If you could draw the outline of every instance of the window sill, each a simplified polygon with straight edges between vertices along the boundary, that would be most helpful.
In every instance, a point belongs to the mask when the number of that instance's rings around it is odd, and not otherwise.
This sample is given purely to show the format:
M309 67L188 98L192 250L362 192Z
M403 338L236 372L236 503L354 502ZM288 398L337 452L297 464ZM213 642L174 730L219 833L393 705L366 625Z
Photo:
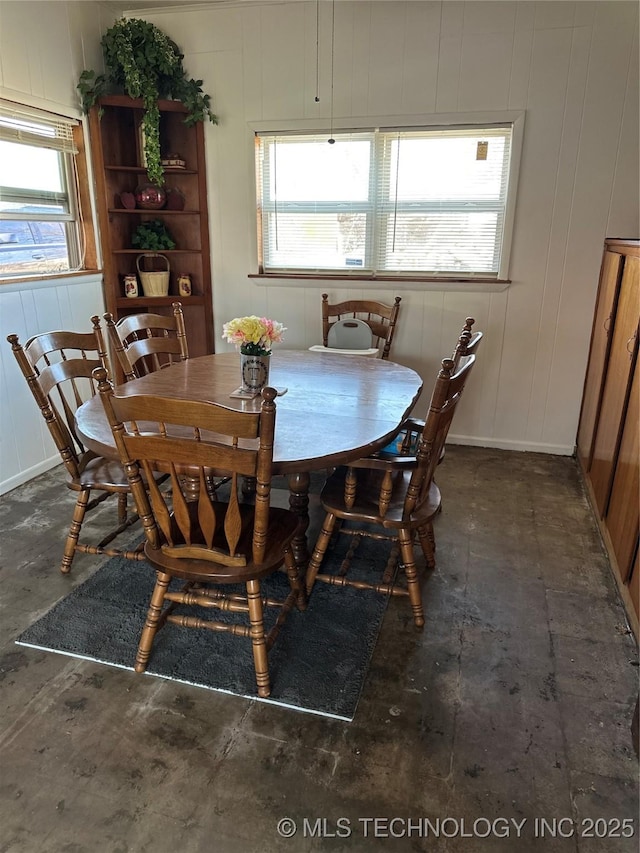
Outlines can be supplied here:
M468 278L394 276L348 275L313 273L250 273L247 278L254 279L257 286L269 286L272 282L284 287L325 287L327 281L333 281L348 286L353 285L357 287L360 283L366 283L367 289L389 289L390 284L398 284L405 290L495 292L505 291L513 282L509 279L499 279L482 277Z

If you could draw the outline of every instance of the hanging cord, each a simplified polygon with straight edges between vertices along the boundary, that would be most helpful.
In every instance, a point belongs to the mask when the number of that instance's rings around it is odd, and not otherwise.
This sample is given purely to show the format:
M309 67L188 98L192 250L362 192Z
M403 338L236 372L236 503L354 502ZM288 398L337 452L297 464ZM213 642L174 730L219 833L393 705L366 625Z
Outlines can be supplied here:
M335 36L335 0L332 0L332 22L331 45L331 83L330 106L330 137L328 140L329 144L334 144L335 140L333 136L334 100L334 60L335 52L334 48Z
M320 0L316 0L316 88L315 101L317 104L320 100L319 91L319 69L320 65L319 56L319 4Z
M396 229L397 219L398 195L399 173L399 165L400 157L399 159L400 147L400 135L398 132L397 145L396 170L395 185L394 212L392 247L392 252L395 252Z

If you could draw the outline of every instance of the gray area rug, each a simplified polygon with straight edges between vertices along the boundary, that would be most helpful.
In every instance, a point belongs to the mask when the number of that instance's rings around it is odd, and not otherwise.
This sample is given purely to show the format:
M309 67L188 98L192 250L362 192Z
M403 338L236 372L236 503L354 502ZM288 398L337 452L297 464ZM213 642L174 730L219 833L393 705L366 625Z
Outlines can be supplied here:
M349 721L353 718L387 604L386 598L371 591L335 588L324 583L316 583L306 612L291 611L269 655L272 694L266 702ZM140 635L154 582L154 573L150 565L113 558L20 635L16 643L132 670ZM203 630L190 629L168 624L156 636L146 674L254 699L257 695L250 640ZM382 572L389 550L372 540L362 540L356 553L359 570ZM263 593L280 598L285 597L289 588L285 574L278 572L263 581ZM349 544L347 537L343 537L323 562L323 571L336 571ZM218 619L232 621L238 617L214 611ZM196 607L188 610L195 615Z

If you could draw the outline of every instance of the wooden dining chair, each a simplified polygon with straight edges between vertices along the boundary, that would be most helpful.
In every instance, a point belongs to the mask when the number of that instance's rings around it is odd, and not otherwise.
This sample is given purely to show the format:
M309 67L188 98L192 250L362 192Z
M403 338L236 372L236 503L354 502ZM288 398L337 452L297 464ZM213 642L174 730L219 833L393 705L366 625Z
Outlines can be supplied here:
M143 523L146 540L143 553L158 574L136 656L135 671L142 672L147 666L156 633L165 623L222 632L251 639L258 692L262 698L271 694L267 655L291 607L306 608L306 597L291 547L299 522L297 514L270 506L273 449L276 418L275 388L264 388L260 411L239 411L209 402L190 402L153 396L115 396L104 369L95 371L104 406ZM285 564L291 590L283 601L263 596L260 581ZM186 611L193 606L249 615L242 625L173 611L181 604ZM212 497L206 485L209 469L226 470L231 478L229 499L220 501ZM158 467L170 473L171 498L157 488L149 474ZM192 490L187 494L180 471L187 467L192 475L195 467L199 469L199 488L194 500ZM244 477L256 478L256 493L251 502L240 502L240 480ZM280 612L268 634L265 630L263 607L274 607ZM245 584L246 594L222 591L229 584ZM186 581L181 590L168 589L173 577ZM148 494L141 481L143 472L151 483ZM136 424L145 421L145 432L140 432Z
M428 568L435 567L435 541L432 522L440 507L441 495L433 477L458 403L475 362L475 354L461 359L456 368L452 359L445 359L436 380L425 424L415 456L399 454L385 459L370 457L339 468L329 477L322 490L320 499L326 514L307 570L307 592L311 591L315 582L320 581L340 587L374 590L385 595L401 595L409 598L415 624L419 629L424 626L424 613L414 551L414 538L418 537ZM354 580L346 576L361 537L390 541L392 546L383 577L378 581ZM318 573L334 531L352 536L352 544L338 574L324 574ZM397 552L404 572L404 584L396 579Z
M473 332L474 318L467 317L451 357L455 368L457 367L461 359L469 355L476 354L483 338L483 332L479 331ZM424 421L410 416L404 422L400 432L395 441L396 447L405 453L414 453L420 435L424 427ZM443 445L439 460L439 464L443 461L445 454L445 449Z
M172 316L148 313L133 314L126 316L115 322L112 314L108 313L104 315L111 349L117 359L126 381L136 378L169 366L177 361L188 360L188 347L182 307L178 301L172 304Z
M324 347L330 347L330 332L335 323L343 320L356 319L364 321L369 327L371 331L371 342L369 346L381 349L381 359L388 359L389 357L397 322L400 307L401 297L395 297L393 306L371 300L350 300L330 305L328 294L324 293L322 297L322 334Z
M55 331L34 336L22 346L16 334L9 335L7 339L28 386L35 399L67 471L67 487L78 494L65 544L60 570L64 573L69 573L76 552L143 559L139 551L124 551L106 546L139 519L136 513L127 513L128 480L119 462L99 456L84 447L76 432L74 414L79 405L97 392L91 371L99 367L109 370L109 365L98 316L92 317L93 333ZM79 539L85 515L112 495L116 495L118 500L118 525L95 545L80 543Z

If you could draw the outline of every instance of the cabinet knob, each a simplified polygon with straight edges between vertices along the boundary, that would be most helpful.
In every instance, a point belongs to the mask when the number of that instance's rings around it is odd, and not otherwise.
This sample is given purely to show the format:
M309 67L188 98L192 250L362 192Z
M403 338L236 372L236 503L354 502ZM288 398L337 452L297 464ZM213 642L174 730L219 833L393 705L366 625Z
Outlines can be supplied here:
M605 320L603 324L604 330L608 333L610 329L611 325L611 322L612 318L610 314Z
M637 329L632 336L627 340L626 347L627 351L631 359L634 353L635 347L635 342L638 334Z

